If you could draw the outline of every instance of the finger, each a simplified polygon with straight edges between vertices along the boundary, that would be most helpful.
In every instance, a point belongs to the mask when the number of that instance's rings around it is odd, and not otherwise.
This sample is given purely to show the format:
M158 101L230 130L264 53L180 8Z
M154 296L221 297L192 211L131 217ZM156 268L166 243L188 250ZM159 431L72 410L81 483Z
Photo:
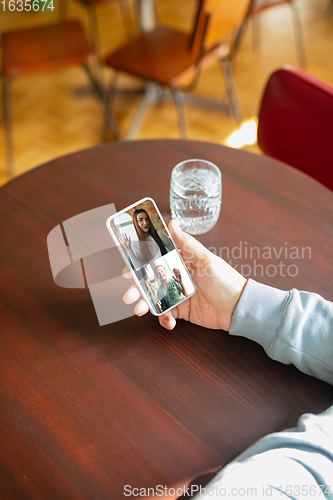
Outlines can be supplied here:
M177 246L182 246L184 238L186 240L189 235L183 231L182 230L179 225L178 221L174 219L173 219L169 221L168 227L172 237L174 240Z
M126 279L133 279L132 276L127 267L124 267L122 271L122 276Z
M190 235L185 232L181 230L177 221L175 220L170 220L168 227L172 237L177 247L181 252L182 256L187 260L188 259L197 261L197 260L206 256L209 252L200 242Z
M146 302L142 299L136 305L134 309L134 311L137 316L141 316L145 314L149 311L149 308Z
M141 296L140 292L136 286L134 285L132 285L123 296L123 300L125 304L131 304L137 301Z
M161 326L168 330L173 330L176 325L176 321L174 315L171 313L175 310L173 308L173 311L171 311L160 316L159 318L159 322Z

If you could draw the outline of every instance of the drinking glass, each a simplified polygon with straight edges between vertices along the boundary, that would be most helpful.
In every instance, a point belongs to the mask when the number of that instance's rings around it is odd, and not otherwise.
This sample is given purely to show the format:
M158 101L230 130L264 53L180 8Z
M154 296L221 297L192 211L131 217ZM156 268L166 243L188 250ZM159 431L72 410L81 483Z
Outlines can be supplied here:
M170 206L172 218L177 220L181 228L188 233L192 235L198 235L206 233L216 224L220 213L222 197L222 177L221 172L217 166L210 161L199 159L189 159L180 163L173 168L171 176L170 199Z

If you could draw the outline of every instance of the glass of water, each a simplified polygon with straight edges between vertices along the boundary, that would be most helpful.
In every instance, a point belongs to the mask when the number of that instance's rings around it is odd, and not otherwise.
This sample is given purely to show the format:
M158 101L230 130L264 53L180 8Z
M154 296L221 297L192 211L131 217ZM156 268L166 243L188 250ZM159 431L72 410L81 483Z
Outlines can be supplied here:
M171 215L173 219L176 219L183 230L192 235L199 235L208 232L216 223L220 213L222 197L222 177L221 172L217 166L210 161L198 159L191 159L182 162L175 166L171 175L170 202Z

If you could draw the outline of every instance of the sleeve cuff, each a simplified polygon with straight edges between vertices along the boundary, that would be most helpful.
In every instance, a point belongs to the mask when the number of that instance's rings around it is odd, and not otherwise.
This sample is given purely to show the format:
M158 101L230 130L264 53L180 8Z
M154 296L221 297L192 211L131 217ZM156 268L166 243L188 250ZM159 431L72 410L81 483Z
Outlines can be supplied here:
M230 327L229 334L234 335L243 336L257 342L267 351L274 340L276 335L283 320L285 308L290 298L290 292L277 289L257 282L251 279L249 279L239 300L234 311Z

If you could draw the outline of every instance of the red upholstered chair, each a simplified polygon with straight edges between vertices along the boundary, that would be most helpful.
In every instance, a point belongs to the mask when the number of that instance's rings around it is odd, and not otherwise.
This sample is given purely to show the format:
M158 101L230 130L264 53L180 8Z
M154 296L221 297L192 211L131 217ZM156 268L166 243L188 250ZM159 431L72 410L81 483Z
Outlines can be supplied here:
M333 86L317 78L302 70L289 66L285 66L271 75L265 88L258 117L258 145L265 154L287 163L306 173L333 190Z

